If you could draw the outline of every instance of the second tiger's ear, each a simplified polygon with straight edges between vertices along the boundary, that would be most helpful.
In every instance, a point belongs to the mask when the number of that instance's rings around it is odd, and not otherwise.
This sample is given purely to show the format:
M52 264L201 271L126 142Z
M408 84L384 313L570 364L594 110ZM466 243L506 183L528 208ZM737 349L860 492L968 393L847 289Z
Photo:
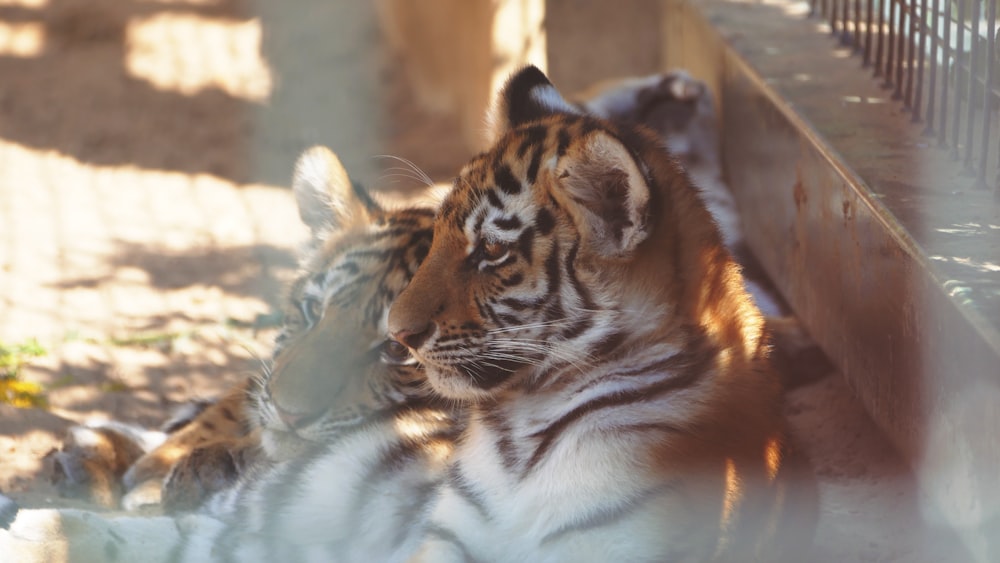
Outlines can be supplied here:
M314 239L320 239L330 232L343 228L354 220L367 220L370 214L378 211L377 204L362 190L353 184L340 161L332 151L322 146L315 146L302 153L295 165L292 186L301 219L310 228Z
M490 133L490 143L494 142L502 135L514 127L557 113L583 114L582 110L564 99L541 70L534 66L529 65L514 73L507 81L498 94L489 113Z

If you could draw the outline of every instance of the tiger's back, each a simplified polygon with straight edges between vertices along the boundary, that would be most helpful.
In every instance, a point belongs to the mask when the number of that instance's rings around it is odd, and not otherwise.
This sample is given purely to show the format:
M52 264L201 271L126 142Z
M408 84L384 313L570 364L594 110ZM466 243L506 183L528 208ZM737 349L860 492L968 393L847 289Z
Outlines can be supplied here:
M781 385L770 367L762 317L745 292L739 272L686 175L652 134L579 115L535 68L514 75L499 98L497 143L465 167L441 207L430 254L390 311L389 328L427 366L429 382L443 395L471 402L471 420L453 457L448 482L431 516L431 538L422 546L422 560L559 561L772 561L800 556L796 542L809 543L812 487L807 468L791 479L790 449L781 416ZM788 512L792 498L805 504L802 514Z

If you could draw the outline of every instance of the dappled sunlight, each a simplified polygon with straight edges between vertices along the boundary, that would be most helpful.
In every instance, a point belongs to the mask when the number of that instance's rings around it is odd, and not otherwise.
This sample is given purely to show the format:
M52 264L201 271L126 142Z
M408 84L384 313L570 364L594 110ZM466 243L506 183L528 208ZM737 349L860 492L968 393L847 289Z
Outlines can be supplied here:
M221 4L226 0L138 0L139 3L160 4L174 6L180 5L183 6L216 6Z
M38 56L44 50L45 34L44 27L37 23L9 23L0 21L0 56L24 57L24 58Z
M785 15L794 16L804 16L809 14L811 10L808 2L800 0L731 0L735 3L759 5L767 6L780 9Z
M879 98L863 96L846 95L841 98L842 102L846 103L869 104L884 104L891 101L887 98Z
M721 521L723 528L730 528L734 514L735 507L741 503L744 494L743 485L734 461L728 457L725 462L725 493Z
M182 401L198 388L203 393L216 392L257 368L257 358L268 356L273 332L255 322L273 313L282 287L295 269L294 249L304 236L291 194L285 188L258 184L240 184L209 175L144 169L132 165L110 166L88 164L66 155L0 140L0 222L4 241L0 248L0 342L17 343L36 338L47 352L22 367L20 381L41 386L54 414L77 421L94 416L135 418L163 412L164 402Z
M42 8L49 5L50 0L0 0L0 7L5 7L36 8Z
M218 88L231 96L253 102L265 102L270 96L274 85L270 68L261 53L262 30L260 19L237 21L207 18L186 14L165 13L130 21L126 29L126 54L125 65L129 73L135 77L149 82L157 88L191 95L210 88Z
M491 94L498 92L512 72L524 64L532 63L545 72L547 65L547 44L544 26L545 10L544 3L528 1L499 2L494 16L492 34L494 60L499 62L494 64L490 90Z
M31 429L18 436L11 435L4 431L0 431L0 451L7 452L12 449L14 440L21 438L26 438L28 442L42 444L49 444L56 436L52 431L39 429ZM18 456L12 458L8 457L3 461L8 468L27 475L36 474L43 468L43 457L47 451L43 445L36 450L37 456L33 457Z
M776 477L782 463L781 446L780 442L776 438L772 438L766 443L765 450L765 458L768 480L773 481Z

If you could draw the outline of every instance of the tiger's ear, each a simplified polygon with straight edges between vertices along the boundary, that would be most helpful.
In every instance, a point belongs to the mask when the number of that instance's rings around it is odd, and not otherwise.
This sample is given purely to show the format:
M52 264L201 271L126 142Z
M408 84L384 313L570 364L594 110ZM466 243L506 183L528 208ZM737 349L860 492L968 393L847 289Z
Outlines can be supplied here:
M324 146L315 146L303 152L295 164L292 185L301 219L310 229L314 238L319 238L331 231L340 228L356 219L367 218L368 214L376 210L377 206L367 194L353 185L345 169L335 154Z
M488 115L490 126L491 142L496 141L502 134L519 125L556 113L584 114L581 109L565 100L540 69L534 66L529 65L514 73L507 81L498 94Z
M570 206L591 248L603 257L627 257L648 237L650 189L645 177L629 150L617 138L598 130L584 140L571 147L557 163L554 172L556 180L574 204Z

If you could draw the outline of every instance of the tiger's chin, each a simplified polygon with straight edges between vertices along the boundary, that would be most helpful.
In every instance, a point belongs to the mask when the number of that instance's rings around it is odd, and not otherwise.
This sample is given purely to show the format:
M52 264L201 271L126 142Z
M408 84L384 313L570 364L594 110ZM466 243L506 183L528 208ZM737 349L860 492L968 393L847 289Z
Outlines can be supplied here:
M439 395L447 398L473 402L489 399L508 386L515 378L524 365L513 361L496 361L487 366L478 365L472 366L462 364L454 365L439 365L429 362L424 362L430 384Z
M299 457L317 448L319 444L301 437L293 432L264 427L261 432L261 446L268 458L273 461L285 461Z

